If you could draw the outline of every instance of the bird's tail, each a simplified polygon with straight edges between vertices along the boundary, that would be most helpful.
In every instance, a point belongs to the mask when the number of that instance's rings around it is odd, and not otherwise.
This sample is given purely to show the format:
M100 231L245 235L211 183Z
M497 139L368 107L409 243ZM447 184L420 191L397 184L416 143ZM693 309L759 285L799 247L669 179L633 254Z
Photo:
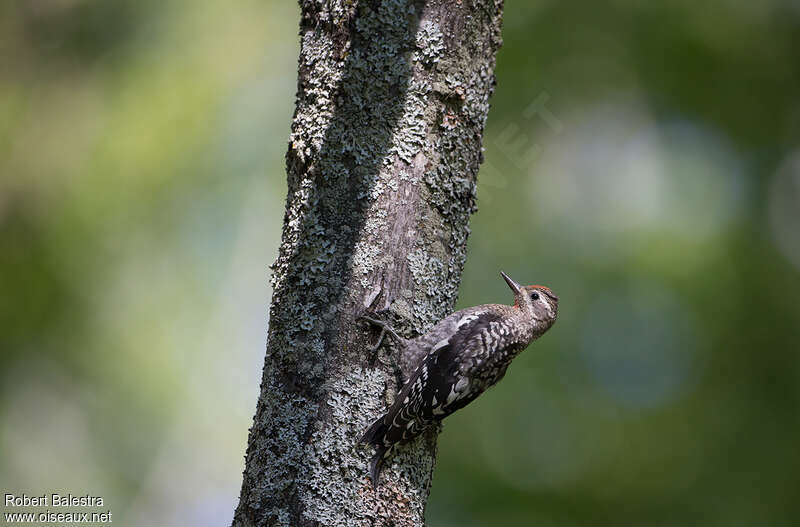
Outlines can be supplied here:
M376 446L383 443L384 436L387 430L387 427L383 416L373 423L360 438L359 442L363 444L371 444Z
M373 490L377 491L377 488L379 483L380 473L385 459L387 455L388 449L382 445L376 447L376 452L370 462L370 474L372 481Z
M370 474L372 481L373 489L377 490L380 474L384 460L388 454L389 449L384 443L384 438L387 427L382 416L370 426L360 439L360 443L365 444L369 444L375 447L376 451L370 462Z

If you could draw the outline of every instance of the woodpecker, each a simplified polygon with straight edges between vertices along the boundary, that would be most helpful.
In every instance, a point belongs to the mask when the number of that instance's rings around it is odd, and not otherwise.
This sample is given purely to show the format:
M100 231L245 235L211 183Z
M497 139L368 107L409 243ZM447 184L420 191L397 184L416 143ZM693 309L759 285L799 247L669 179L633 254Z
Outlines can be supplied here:
M381 328L378 347L386 331L401 343L403 357L410 357L414 364L406 381L389 410L372 424L360 439L361 443L375 446L376 452L370 463L370 474L373 486L377 488L382 464L396 445L409 441L457 410L467 405L487 389L503 378L511 361L534 340L547 331L557 319L558 298L549 288L539 285L521 286L501 270L501 275L514 293L514 305L487 304L456 311L442 320L428 332L412 340L403 339L385 322L366 316L360 318Z

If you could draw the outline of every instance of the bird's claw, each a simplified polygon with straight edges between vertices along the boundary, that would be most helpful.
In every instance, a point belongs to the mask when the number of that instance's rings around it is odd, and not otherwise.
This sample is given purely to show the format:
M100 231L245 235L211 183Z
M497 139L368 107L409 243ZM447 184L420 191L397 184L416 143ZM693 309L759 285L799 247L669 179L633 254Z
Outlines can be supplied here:
M406 340L397 334L397 333L389 324L385 322L367 315L368 314L363 314L357 319L366 321L373 325L380 327L381 331L376 344L372 348L371 350L374 354L380 346L387 332L393 336L397 341L402 343Z

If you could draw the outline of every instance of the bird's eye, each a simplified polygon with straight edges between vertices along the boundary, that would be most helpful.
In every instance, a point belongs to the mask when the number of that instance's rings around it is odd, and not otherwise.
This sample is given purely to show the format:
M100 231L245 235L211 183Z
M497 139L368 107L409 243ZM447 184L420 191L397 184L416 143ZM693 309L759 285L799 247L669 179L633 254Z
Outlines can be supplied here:
M538 292L534 292L530 295L533 300L538 300L539 298L539 294Z

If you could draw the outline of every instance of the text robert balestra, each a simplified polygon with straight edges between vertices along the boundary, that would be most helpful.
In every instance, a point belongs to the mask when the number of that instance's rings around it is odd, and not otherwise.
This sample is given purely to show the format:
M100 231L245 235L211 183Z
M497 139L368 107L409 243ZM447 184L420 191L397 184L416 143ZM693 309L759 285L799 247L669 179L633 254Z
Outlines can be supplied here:
M26 494L17 495L6 493L4 497L4 503L6 507L40 507L44 506L51 507L102 507L104 504L104 499L100 496L85 495L61 494L54 493L37 496L30 496Z

